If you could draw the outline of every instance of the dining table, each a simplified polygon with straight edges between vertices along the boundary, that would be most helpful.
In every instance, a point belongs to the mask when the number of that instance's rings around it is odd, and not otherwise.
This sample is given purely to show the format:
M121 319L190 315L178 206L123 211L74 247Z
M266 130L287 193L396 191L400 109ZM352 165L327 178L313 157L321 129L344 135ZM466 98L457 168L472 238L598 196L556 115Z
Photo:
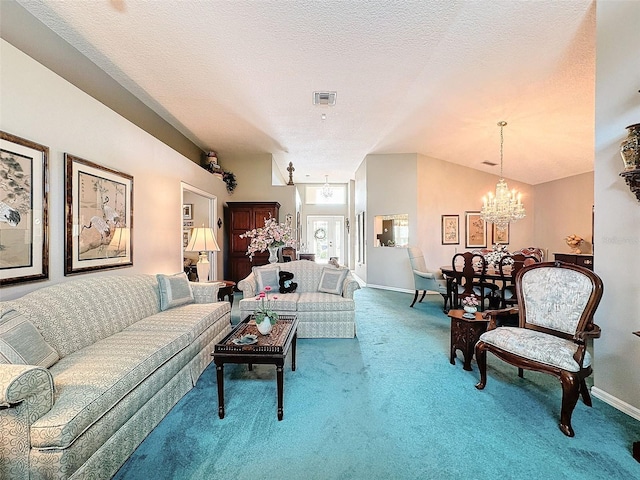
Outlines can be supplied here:
M511 275L511 267L509 266L503 269L504 277L500 273L499 269L494 267L488 267L483 275L480 270L476 270L474 274L474 281L477 280L489 281L497 285L500 287L504 281L505 277L510 279ZM440 269L446 281L447 287L447 292L452 308L459 308L461 305L454 305L453 282L456 276L456 272L451 264L446 266L441 266Z

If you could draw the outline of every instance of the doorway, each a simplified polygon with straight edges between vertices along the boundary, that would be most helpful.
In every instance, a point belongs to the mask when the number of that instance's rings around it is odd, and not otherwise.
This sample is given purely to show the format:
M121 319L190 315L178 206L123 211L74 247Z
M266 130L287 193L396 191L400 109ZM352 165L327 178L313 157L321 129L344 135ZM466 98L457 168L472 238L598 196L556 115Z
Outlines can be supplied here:
M199 256L198 252L190 252L185 250L190 238L192 228L205 226L204 227L212 227L218 245L221 245L221 239L218 238L218 228L216 228L217 197L207 192L185 183L181 183L182 207L182 230L182 257L184 262L185 270L191 280L195 280L195 266L198 261ZM208 252L210 266L209 279L214 279L218 278L218 257L217 252ZM193 268L187 268L190 262Z
M314 253L317 262L322 263L327 263L332 257L336 257L340 264L345 263L346 259L344 253L344 216L331 216L309 215L307 218L307 244L310 253Z

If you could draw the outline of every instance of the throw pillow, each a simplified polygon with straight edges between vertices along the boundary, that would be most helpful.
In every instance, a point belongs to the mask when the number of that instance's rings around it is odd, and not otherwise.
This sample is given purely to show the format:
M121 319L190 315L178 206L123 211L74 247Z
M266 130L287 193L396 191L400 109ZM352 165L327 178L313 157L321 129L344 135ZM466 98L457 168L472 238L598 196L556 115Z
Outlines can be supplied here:
M318 289L319 292L329 293L338 295L342 295L343 282L348 273L348 269L338 269L330 267L325 267L323 270Z
M260 267L253 267L253 272L256 279L258 292L264 291L266 286L270 286L274 291L279 289L279 276L280 266L267 265Z
M293 293L297 288L298 284L292 281L294 277L293 273L285 271L279 271L279 293Z
M167 309L194 302L194 296L186 274L183 272L172 275L158 274L156 275L158 282L160 294L160 309L163 311Z
M20 313L14 310L8 310L1 315L0 320L0 363L30 365L34 365L48 368L54 364L59 360L59 356L56 350L51 347L44 339L40 333L32 323Z

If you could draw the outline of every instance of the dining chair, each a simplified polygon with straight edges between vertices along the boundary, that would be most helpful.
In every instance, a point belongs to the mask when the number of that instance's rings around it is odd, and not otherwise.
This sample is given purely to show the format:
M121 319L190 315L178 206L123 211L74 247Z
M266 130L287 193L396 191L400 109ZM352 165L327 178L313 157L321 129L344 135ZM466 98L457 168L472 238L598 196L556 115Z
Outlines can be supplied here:
M500 308L506 308L517 304L518 300L515 288L515 279L516 275L523 267L540 261L536 257L519 253L515 253L502 257L498 265L498 269L501 279L501 287L496 293L498 297Z
M462 299L473 294L480 299L480 306L479 310L484 310L484 304L486 299L491 303L494 292L498 290L498 286L485 280L487 268L487 263L483 255L471 252L457 253L452 257L453 281L452 287L453 293L453 304L458 309Z
M447 303L451 304L446 281L440 271L431 271L427 270L423 253L419 248L413 247L408 247L407 250L413 274L415 293L413 301L409 307L413 307L417 299L420 292L423 292L419 302L423 300L427 291L433 291L441 294L444 300L443 311L447 312Z
M480 374L480 380L476 387L480 390L485 388L487 381L487 352L491 352L500 359L518 368L518 374L522 378L524 369L550 374L558 378L562 386L562 401L559 428L568 437L574 436L570 418L580 395L587 406L593 405L585 380L592 372L592 358L587 349L587 340L600 337L601 330L592 320L603 293L603 285L599 275L583 267L559 262L542 262L521 268L515 278L517 295L520 301L517 307L519 318L519 327L496 326L493 317L503 311L499 310L486 313L492 317L487 331L481 335L475 347L476 358Z
M536 247L525 247L514 253L521 253L528 256L532 256L536 258L538 262L543 262L545 261L544 254L544 250L540 248Z

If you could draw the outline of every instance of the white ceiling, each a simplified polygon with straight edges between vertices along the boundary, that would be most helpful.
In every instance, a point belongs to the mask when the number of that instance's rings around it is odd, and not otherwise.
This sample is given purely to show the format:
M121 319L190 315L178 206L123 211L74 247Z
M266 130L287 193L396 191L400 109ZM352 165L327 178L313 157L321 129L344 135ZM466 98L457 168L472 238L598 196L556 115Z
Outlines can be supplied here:
M296 182L324 182L324 174L333 182L347 181L367 154L417 153L497 174L500 168L482 165L483 160L499 163L499 120L509 122L504 131L504 177L535 184L593 170L595 63L595 4L587 0L385 0L209 0L123 0L47 1L18 0L24 7L89 58L204 150L216 150L223 166L225 155L271 153L285 177L287 163L294 162ZM337 106L313 106L312 93L319 90L337 91Z

